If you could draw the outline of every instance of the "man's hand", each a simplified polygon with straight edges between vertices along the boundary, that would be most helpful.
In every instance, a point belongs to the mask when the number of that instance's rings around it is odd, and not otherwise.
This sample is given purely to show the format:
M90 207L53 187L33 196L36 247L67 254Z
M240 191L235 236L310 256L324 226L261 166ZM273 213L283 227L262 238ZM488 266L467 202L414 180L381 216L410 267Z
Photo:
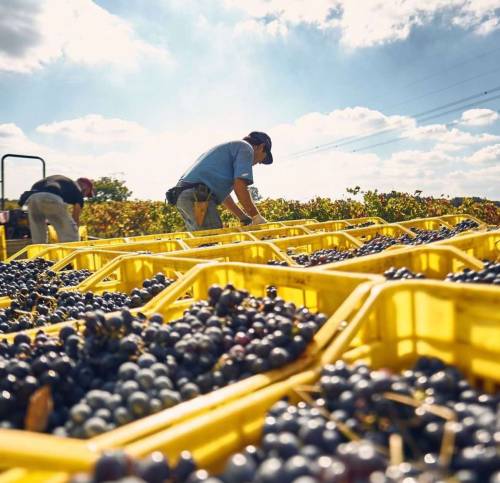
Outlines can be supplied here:
M244 216L243 218L240 218L240 221L242 225L246 226L252 224L252 218L248 216Z
M258 214L254 216L253 215L251 225L257 225L267 223L267 220L259 214Z

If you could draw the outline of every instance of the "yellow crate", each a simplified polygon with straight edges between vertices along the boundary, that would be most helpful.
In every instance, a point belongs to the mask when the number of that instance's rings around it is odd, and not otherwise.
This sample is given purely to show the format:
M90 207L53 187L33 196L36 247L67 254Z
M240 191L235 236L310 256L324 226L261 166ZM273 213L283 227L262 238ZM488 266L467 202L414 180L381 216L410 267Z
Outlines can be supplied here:
M58 473L47 471L31 471L21 468L16 468L14 469L8 470L0 474L0 483L67 483L70 477L67 473Z
M397 371L411 366L420 355L441 357L445 362L457 365L473 383L489 391L500 384L500 299L497 288L444 284L428 281L414 282L397 282L375 286L362 308L350 321L347 328L336 337L323 354L318 366L212 411L128 445L125 450L134 457L143 457L159 449L175 462L182 450L191 451L199 466L214 471L220 470L229 455L239 451L249 444L256 444L260 440L265 415L275 402L286 397L295 402L300 399L295 389L314 384L318 377L322 365L343 359L350 363L364 361L374 368L389 368ZM358 335L363 333L362 344L353 349L348 347Z
M131 236L124 238L129 242L140 242L145 241L182 239L183 240L193 238L192 233L184 231L185 232L175 232L156 234L147 235Z
M48 243L58 243L58 239L56 231L52 225L48 225ZM79 234L80 238L80 241L84 241L88 240L88 233L87 226L79 226L78 229Z
M422 230L439 230L444 227L445 228L451 228L451 226L439 217L431 217L429 218L419 218L411 220L406 221L402 221L396 222L400 225L404 227L409 229L416 228Z
M478 218L471 215L465 214L458 214L454 215L444 215L438 218L452 226L454 226L459 223L466 220L470 220L474 221L480 225L479 228L486 228L486 223Z
M383 218L375 216L370 216L366 217L363 217L347 219L341 220L347 222L348 224L355 225L370 222L372 222L376 224L384 224L388 223Z
M310 218L308 219L287 220L282 220L279 222L286 226L306 225L313 224L318 222L318 220Z
M144 280L152 277L159 272L163 272L166 277L177 279L192 268L203 262L197 259L179 258L165 256L153 255L122 254L122 256L115 258L78 285L61 289L67 291L91 291L97 294L101 294L106 291L117 291L129 293L133 288L141 288Z
M177 257L184 257L229 262L239 262L261 264L266 264L271 260L285 262L292 265L294 261L281 252L272 243L257 242L243 242L236 244L231 244L215 247L210 247L193 249L171 253L171 255Z
M434 246L439 245L453 246L480 260L489 260L496 261L500 260L500 231L492 231L488 232L474 233L452 238L433 243Z
M124 255L123 251L117 251L93 249L83 249L81 250L75 250L70 254L55 263L50 269L55 272L86 269L94 272L101 269L108 263L116 258Z
M419 355L432 355L457 366L476 383L480 383L488 391L493 391L500 383L500 292L497 287L468 284L448 284L432 281L410 281L392 282L374 287L371 294L343 332L333 342L322 355L323 363L334 361L348 346L357 350L349 355L349 360L364 360L376 367L387 366L398 370L414 360Z
M310 254L318 250L327 249L347 250L359 248L362 244L358 240L347 233L343 232L332 232L330 233L322 233L274 240L270 243L285 253L293 252L295 254L305 253ZM297 265L293 260L292 264Z
M462 271L465 267L477 271L483 268L482 262L453 247L433 245L423 246L410 249L406 248L386 251L376 254L324 265L316 267L319 269L363 273L382 274L391 267L401 268L405 267L416 273L422 273L428 278L443 280L448 273Z
M268 285L276 286L281 297L300 306L307 306L310 310L324 312L329 318L316 335L303 356L285 367L250 377L229 386L178 405L89 440L78 440L16 430L0 430L0 444L1 466L6 467L22 467L46 471L72 471L89 470L97 457L97 452L105 448L120 447L202 413L210 413L215 408L254 392L275 382L286 379L304 370L311 365L321 349L326 346L337 333L344 320L351 318L357 312L375 284L380 282L381 278L376 276L316 271L233 263L215 264L198 265L162 293L156 304L143 307L145 313L160 313L168 320L180 316L189 301L175 302L184 298L186 293L191 293L194 299L206 298L208 287L216 283L223 285L230 282L237 287L244 287L253 294L263 296Z
M170 240L165 239L159 240L137 242L130 242L106 245L106 250L127 252L134 253L146 252L155 253L173 252L187 249L187 247L183 240L178 239Z
M373 239L378 235L393 237L399 237L405 235L407 235L413 238L415 237L415 233L408 229L398 224L385 224L373 225L368 227L356 229L352 229L348 231L349 234L359 240L360 242L365 243Z
M254 231L250 232L255 238L263 241L267 240L271 240L305 235L312 233L304 226L292 226L290 227L285 227Z
M29 245L17 252L6 260L6 262L10 262L14 260L18 260L40 258L53 261L57 261L67 256L80 248L77 246L69 246L66 244L53 244L49 245L45 244L32 244L34 245Z
M6 260L7 258L7 243L6 238L5 227L4 225L0 225L0 261L2 260Z
M184 240L184 242L188 248L197 248L203 245L213 244L218 245L223 245L233 243L249 241L255 241L256 239L252 233L235 232L237 233L232 233L216 235L200 237L193 237L193 238Z
M242 231L252 231L263 230L279 228L286 226L281 222L268 222L263 224L257 225L249 225L240 227L241 232Z
M330 232L342 230L348 227L349 223L345 221L337 220L332 220L328 221L320 222L313 223L307 226L308 230L312 232Z
M228 227L217 229L213 229L201 230L190 232L194 237L196 237L203 236L201 237L233 233L240 232L242 227L238 226L234 226L232 227Z

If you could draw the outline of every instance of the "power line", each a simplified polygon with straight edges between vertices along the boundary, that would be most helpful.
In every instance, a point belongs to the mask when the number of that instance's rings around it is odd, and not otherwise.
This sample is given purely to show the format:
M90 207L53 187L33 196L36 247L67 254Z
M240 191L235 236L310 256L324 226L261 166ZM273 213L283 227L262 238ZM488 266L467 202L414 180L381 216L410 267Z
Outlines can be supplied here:
M293 158L301 157L304 155L344 146L367 139L384 134L402 129L402 127L395 125L397 126L374 131L362 136L351 136L317 146L290 154L288 157ZM500 91L500 86L495 86L495 87L467 97L433 108L411 116L410 117L422 122L451 113L461 109L467 108L470 105L461 106L457 109L431 116L426 115L429 114L475 99ZM488 99L479 102L482 103L488 101ZM418 119L424 116L426 116L422 119Z

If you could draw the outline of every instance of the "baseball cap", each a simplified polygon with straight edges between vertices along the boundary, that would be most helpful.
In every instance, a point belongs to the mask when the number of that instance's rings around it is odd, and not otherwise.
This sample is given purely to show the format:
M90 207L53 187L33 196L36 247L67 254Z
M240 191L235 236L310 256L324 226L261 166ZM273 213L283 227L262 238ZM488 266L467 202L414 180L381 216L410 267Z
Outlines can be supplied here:
M89 188L92 194L91 195L91 196L95 196L95 192L94 185L93 181L88 178L82 177L81 177L77 179L77 183L78 182L84 185Z
M267 156L264 161L261 162L264 164L268 164L268 165L273 163L273 156L271 152L272 142L270 137L266 133L262 132L253 131L247 136L256 141L260 144L265 144L265 149Z

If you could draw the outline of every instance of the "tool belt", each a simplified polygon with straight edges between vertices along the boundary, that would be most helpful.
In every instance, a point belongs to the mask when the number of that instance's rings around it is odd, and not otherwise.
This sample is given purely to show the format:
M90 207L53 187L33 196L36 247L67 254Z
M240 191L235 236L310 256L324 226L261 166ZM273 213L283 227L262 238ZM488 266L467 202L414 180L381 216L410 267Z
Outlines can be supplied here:
M177 202L179 195L184 191L188 189L195 188L195 200L199 202L209 201L214 196L208 186L203 183L190 183L181 181L174 187L170 189L166 192L166 201L170 204L175 206Z

